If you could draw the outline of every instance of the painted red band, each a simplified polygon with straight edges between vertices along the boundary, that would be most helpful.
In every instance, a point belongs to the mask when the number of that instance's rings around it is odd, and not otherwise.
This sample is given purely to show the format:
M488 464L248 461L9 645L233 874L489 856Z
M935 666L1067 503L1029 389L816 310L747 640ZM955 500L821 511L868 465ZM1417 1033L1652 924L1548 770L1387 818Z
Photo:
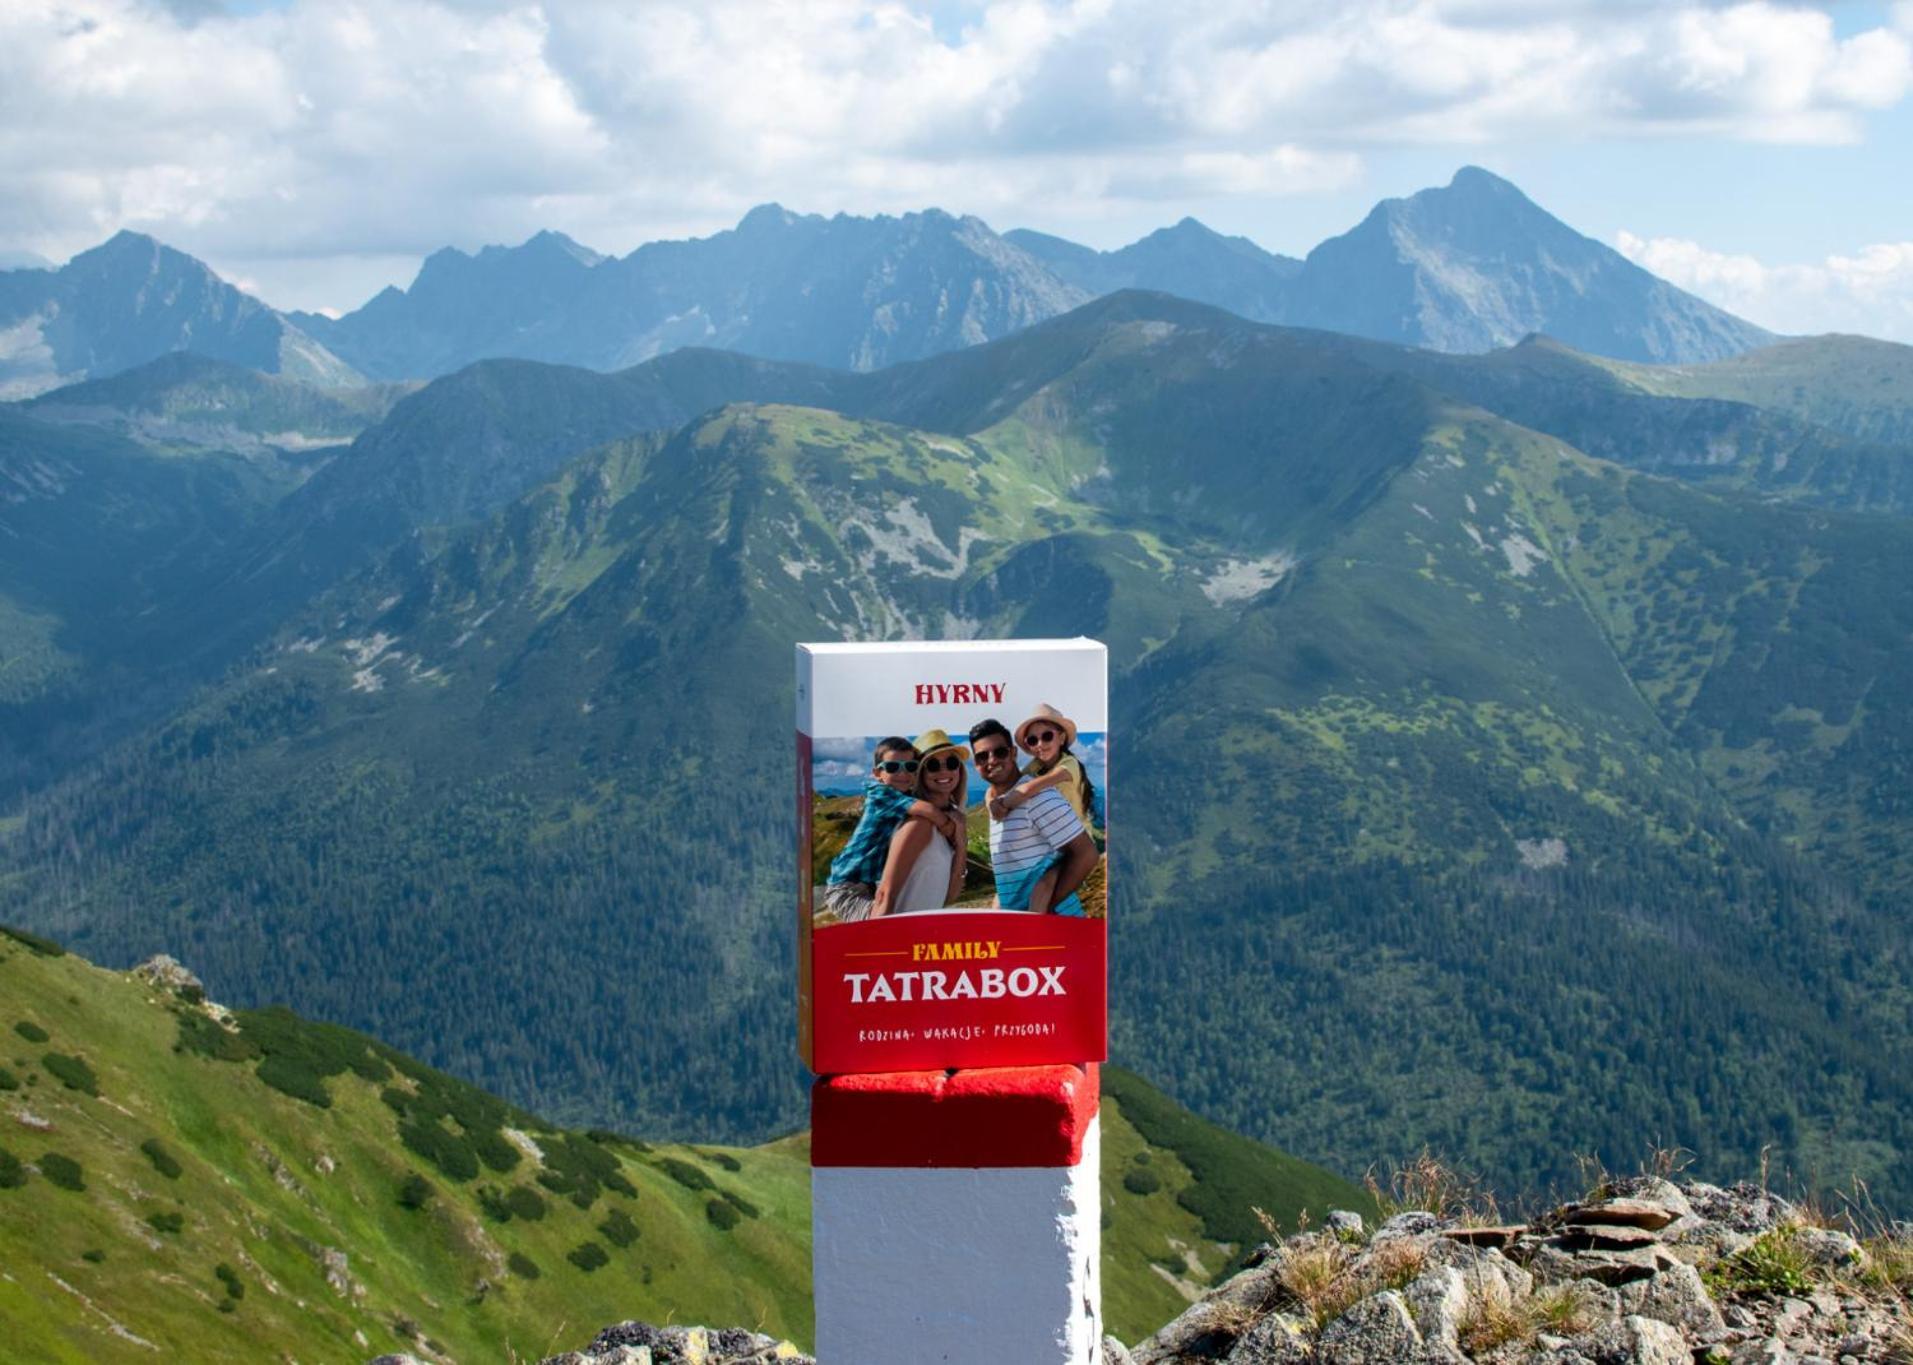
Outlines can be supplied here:
M1068 1167L1081 1163L1084 1136L1099 1107L1099 1070L1093 1063L1086 1066L1064 1065L838 1075L817 1079L812 1090L812 1165L819 1166L982 1168L999 1167Z

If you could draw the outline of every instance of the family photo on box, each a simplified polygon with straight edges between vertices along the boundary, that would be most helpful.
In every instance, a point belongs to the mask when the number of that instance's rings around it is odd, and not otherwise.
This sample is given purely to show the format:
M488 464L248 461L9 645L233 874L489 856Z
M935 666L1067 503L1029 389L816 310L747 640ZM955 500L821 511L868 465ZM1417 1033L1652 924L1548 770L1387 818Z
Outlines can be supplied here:
M1104 735L1080 734L1074 721L1045 703L1013 727L994 717L982 718L957 737L942 729L820 746L813 764L813 924L820 926L946 909L990 910L1100 918L1105 912ZM852 748L867 751L867 760L848 757Z

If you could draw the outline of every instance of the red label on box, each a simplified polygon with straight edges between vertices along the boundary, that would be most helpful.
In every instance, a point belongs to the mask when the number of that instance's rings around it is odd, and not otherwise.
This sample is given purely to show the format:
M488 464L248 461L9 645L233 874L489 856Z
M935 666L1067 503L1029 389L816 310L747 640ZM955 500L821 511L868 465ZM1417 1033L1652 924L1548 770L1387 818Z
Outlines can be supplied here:
M813 1069L825 1073L1034 1064L1067 1057L1081 1061L1103 1060L1106 999L1105 921L1007 911L945 912L838 925L817 933L812 942Z

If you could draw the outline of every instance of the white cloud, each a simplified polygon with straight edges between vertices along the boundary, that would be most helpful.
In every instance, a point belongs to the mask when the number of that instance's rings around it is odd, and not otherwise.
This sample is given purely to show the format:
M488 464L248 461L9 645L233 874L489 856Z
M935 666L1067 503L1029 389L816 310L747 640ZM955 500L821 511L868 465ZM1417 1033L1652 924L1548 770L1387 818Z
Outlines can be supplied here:
M1617 234L1616 248L1637 264L1683 288L1772 330L1790 334L1852 332L1913 344L1913 241L1870 244L1849 255L1829 255L1820 263L1768 265L1751 255L1717 252L1693 241L1674 238L1644 238L1624 230Z
M1913 77L1913 10L1900 3L1891 22L1842 38L1824 10L1795 4L1648 4L1633 0L1366 0L1330 7L1285 0L1217 0L1200 8L1124 0L980 0L954 29L897 0L650 0L301 0L236 16L205 0L8 0L0 6L0 244L61 258L122 226L144 229L255 276L275 303L352 305L360 300L286 291L312 262L414 257L440 245L514 241L552 225L608 251L715 226L770 198L808 209L896 212L935 203L1011 222L1209 199L1318 193L1350 184L1374 147L1667 134L1836 143L1861 137L1868 114L1904 100Z

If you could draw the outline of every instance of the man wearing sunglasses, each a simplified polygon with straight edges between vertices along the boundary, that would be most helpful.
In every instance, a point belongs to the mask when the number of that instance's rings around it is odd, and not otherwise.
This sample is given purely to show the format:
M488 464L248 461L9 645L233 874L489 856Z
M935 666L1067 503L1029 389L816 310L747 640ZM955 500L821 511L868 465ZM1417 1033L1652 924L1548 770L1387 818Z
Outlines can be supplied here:
M871 918L877 885L881 882L893 835L905 819L916 815L929 820L956 847L961 847L966 833L959 819L914 795L918 784L919 756L913 745L903 737L889 736L875 746L871 776L865 781L860 819L844 849L832 860L828 882L815 903L816 912L829 911L841 922L861 921Z
M1001 819L990 822L990 841L998 908L1083 917L1085 910L1075 893L1098 859L1095 843L1067 800L1052 788L1034 792ZM987 719L969 730L971 749L980 775L990 788L990 798L1001 798L1015 788L1021 774L1013 738L1007 728L995 719Z

